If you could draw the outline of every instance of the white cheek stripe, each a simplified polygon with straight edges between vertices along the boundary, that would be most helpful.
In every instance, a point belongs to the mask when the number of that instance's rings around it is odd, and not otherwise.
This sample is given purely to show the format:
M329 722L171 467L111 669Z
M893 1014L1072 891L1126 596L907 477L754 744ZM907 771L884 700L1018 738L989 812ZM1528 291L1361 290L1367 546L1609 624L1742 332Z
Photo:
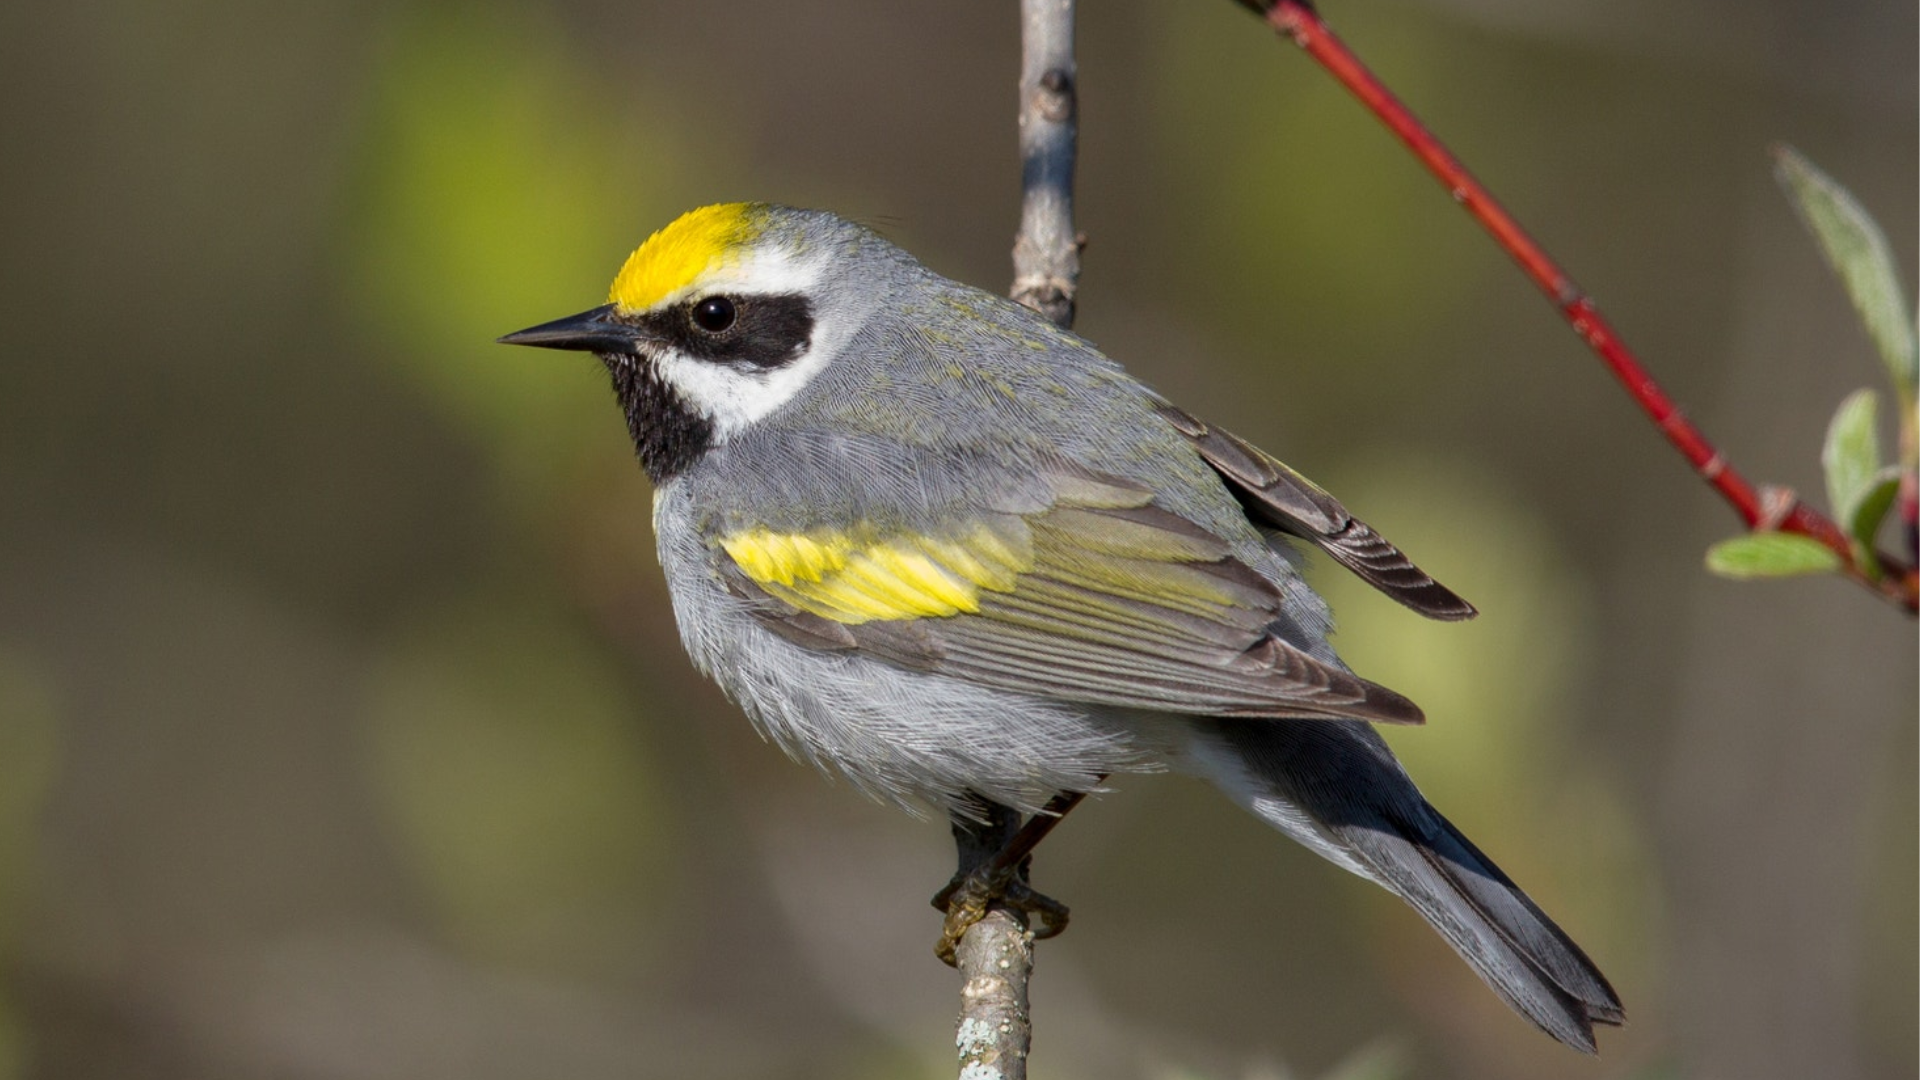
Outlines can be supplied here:
M812 338L805 355L795 362L770 371L749 372L692 359L671 351L662 351L653 358L660 376L690 404L714 422L714 435L722 443L791 400L811 381L844 344L849 332L847 313L816 309ZM757 252L707 275L686 295L705 295L718 293L815 295L822 270L821 259L799 259L778 251Z
M674 352L662 352L654 358L662 378L675 388L687 402L714 422L716 439L723 442L774 411L798 394L824 365L828 354L818 336L803 359L773 371L749 372L689 358Z

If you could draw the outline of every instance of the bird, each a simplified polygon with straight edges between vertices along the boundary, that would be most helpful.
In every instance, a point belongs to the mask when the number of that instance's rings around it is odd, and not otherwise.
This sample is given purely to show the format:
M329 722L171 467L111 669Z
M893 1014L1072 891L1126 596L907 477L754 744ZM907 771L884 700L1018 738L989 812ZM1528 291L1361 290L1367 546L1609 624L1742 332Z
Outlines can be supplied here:
M936 901L950 905L943 954L989 898L1024 903L1058 929L1065 909L1026 888L1011 840L990 873L982 852L1024 815L1037 833L1113 774L1168 771L1203 777L1238 805L1327 860L1396 894L1422 916L1509 1007L1564 1045L1595 1053L1594 1026L1624 1023L1621 999L1582 949L1424 797L1372 725L1423 722L1411 699L1351 672L1333 649L1331 611L1303 576L1301 546L1312 547L1421 616L1456 621L1476 612L1327 492L1269 454L1172 404L1090 343L1013 301L941 276L873 230L827 211L736 201L692 209L648 237L619 268L605 304L499 338L504 343L593 353L609 375L640 465L652 481L656 549L685 651L774 745L882 801L947 815L961 849L961 872Z

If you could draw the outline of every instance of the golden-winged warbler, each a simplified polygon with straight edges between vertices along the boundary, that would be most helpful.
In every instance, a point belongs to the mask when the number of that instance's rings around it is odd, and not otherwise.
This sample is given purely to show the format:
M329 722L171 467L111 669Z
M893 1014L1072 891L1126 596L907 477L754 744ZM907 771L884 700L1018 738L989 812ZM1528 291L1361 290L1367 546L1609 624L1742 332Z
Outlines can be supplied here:
M1440 620L1470 617L1474 610L1304 477L1249 444L1174 407L1088 343L1005 298L943 278L870 230L828 213L761 204L722 204L688 212L641 244L616 275L608 304L501 338L508 343L590 351L605 365L654 495L657 549L686 651L775 744L881 799L948 812L960 836L987 811L1034 813L1115 773L1172 770L1199 775L1278 830L1408 901L1508 1004L1560 1041L1591 1052L1594 1024L1622 1021L1619 999L1583 951L1421 795L1369 722L1419 722L1414 703L1349 671L1329 645L1329 608L1304 582L1289 541L1302 539L1412 610Z

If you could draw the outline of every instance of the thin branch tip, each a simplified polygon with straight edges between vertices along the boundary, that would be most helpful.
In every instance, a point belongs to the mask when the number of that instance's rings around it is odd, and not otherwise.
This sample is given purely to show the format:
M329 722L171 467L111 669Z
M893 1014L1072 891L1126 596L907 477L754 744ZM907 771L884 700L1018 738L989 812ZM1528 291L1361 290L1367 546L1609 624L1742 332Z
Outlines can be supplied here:
M1254 7L1277 33L1290 37L1388 127L1542 290L1637 404L1700 477L1722 496L1750 530L1775 522L1780 530L1809 537L1836 553L1842 574L1912 614L1920 613L1917 569L1873 549L1860 554L1844 531L1829 518L1796 499L1783 512L1761 505L1761 493L1679 408L1616 333L1591 298L1579 290L1561 268L1399 99L1331 32L1305 0L1277 0L1269 5L1238 0L1243 6ZM1910 546L1920 551L1920 529L1910 529L1915 538Z

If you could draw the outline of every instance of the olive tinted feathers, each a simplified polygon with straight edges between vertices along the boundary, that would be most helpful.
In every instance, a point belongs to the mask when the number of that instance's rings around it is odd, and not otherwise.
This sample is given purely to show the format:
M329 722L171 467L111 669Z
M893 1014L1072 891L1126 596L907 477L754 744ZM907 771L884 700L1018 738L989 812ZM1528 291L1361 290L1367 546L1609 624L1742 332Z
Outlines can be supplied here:
M792 535L757 527L721 538L714 559L721 577L769 629L810 647L857 651L905 669L951 675L975 684L1058 700L1209 716L1351 719L1418 724L1421 711L1405 698L1285 640L1288 598L1281 587L1234 557L1230 543L1156 504L1153 492L1124 480L1077 470L1050 470L1043 475L1046 506L1027 508L983 504L963 522L928 521L922 529L869 539L847 531Z

